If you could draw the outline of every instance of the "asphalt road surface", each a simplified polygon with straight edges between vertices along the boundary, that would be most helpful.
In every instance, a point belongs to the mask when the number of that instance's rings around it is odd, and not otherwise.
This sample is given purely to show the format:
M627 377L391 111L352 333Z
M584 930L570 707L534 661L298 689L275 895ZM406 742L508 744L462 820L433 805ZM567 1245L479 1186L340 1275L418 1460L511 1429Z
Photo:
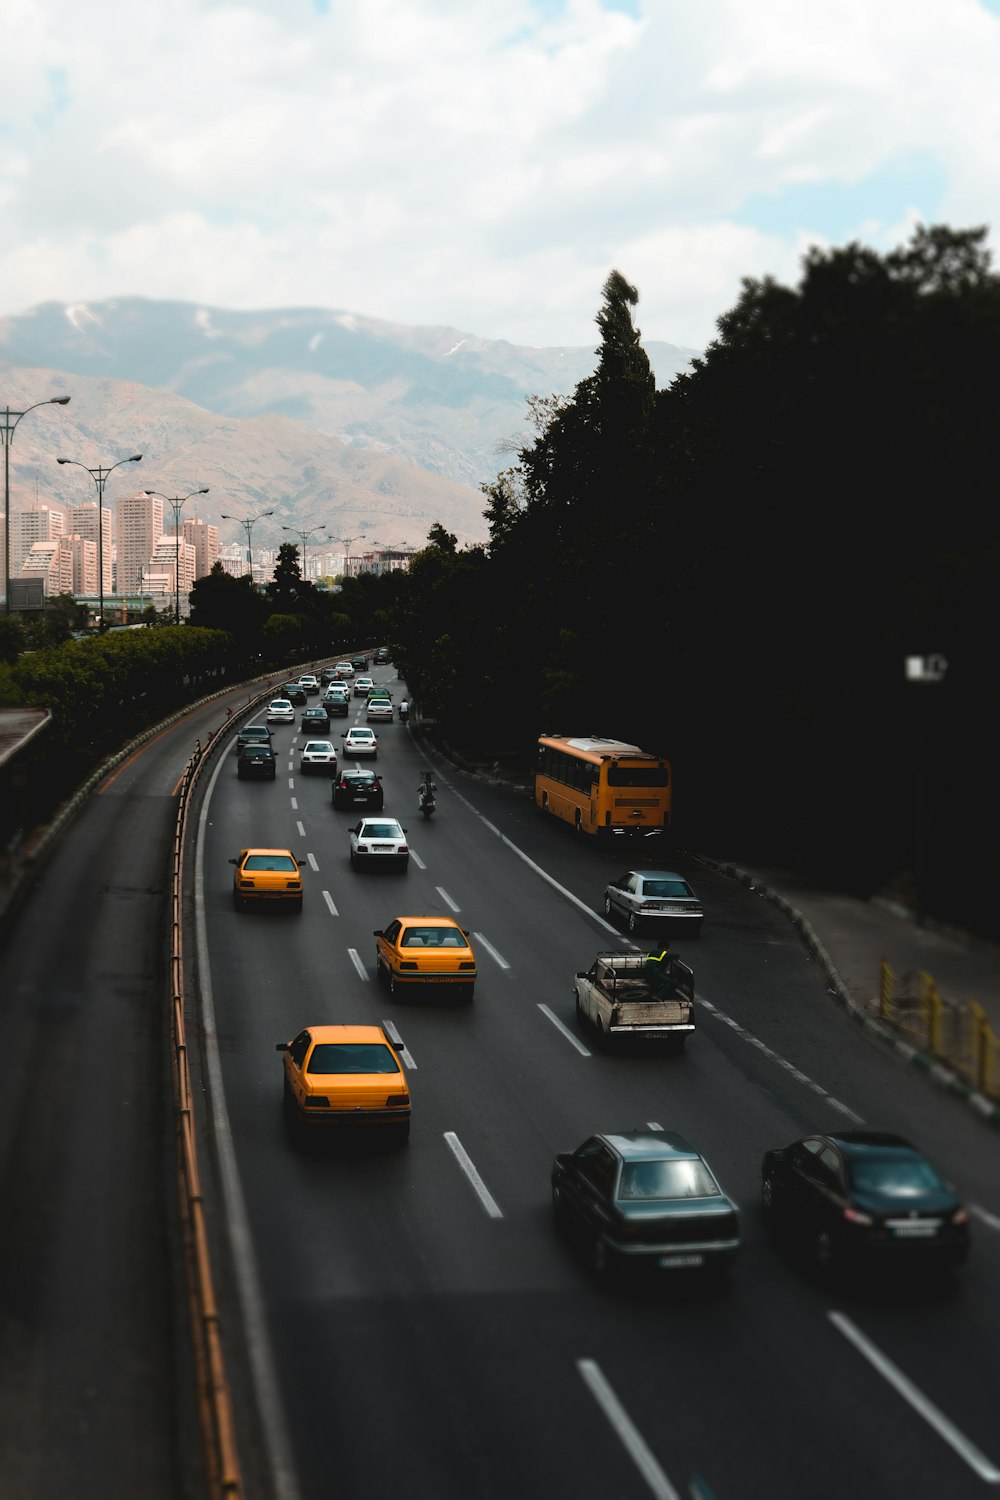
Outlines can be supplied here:
M423 757L407 726L377 726L387 811L408 829L413 858L405 875L350 870L347 813L332 810L329 779L298 774L299 730L275 729L280 771L274 784L238 782L233 755L222 756L201 814L197 907L209 1125L218 1142L219 1215L232 1261L231 1298L246 1331L239 1344L241 1427L253 1426L248 1491L293 1500L342 1495L445 1497L690 1497L697 1500L971 1497L1000 1482L1000 1262L1000 1193L995 1135L859 1036L824 992L822 978L784 917L742 887L671 858L690 877L707 910L703 937L682 947L695 972L700 1026L683 1057L608 1054L575 1019L571 979L601 949L629 946L600 916L604 884L637 858L630 848L597 849L535 813L528 800L436 767L438 814L424 823L415 804ZM975 1212L971 1262L953 1281L829 1285L767 1238L758 1203L761 1154L808 1132L861 1124L904 1132L925 1148ZM703 1154L742 1209L743 1253L723 1292L678 1274L643 1290L605 1291L552 1226L548 1177L555 1152L574 1148L590 1133L648 1125L681 1131ZM280 1042L310 1023L388 1021L404 1039L414 1118L409 1146L296 1149L282 1122ZM374 981L374 929L411 912L452 914L473 933L480 974L471 1006L420 996L401 1004ZM252 844L286 846L307 859L303 914L234 911L229 857ZM662 864L662 852L642 845L640 863ZM363 716L360 698L332 737Z

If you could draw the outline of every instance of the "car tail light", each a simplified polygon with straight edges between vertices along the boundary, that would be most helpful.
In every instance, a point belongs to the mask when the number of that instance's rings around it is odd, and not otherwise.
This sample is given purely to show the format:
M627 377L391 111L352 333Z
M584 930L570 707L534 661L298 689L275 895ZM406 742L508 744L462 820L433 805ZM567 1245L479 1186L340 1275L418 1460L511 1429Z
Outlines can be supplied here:
M460 961L459 966L459 970L471 970L475 969L475 961Z
M358 842L357 852L370 852L367 844Z
M399 966L401 970L416 970L418 967L417 963L412 961L401 961Z
M410 1103L410 1098L408 1093L404 1094L391 1096L386 1099L386 1107L409 1107Z
M305 1103L305 1108L330 1108L329 1099L324 1096L311 1096L306 1098Z
M875 1221L872 1217L849 1207L844 1208L843 1216L848 1222L859 1225L869 1227L873 1225Z
M301 880L291 880L286 883L286 889L295 890L301 889Z
M238 884L242 887L248 887L252 888L254 885L254 881L251 879L241 878Z
M969 1214L967 1210L963 1208L959 1208L951 1217L951 1223L955 1225L963 1225L969 1223Z
M397 852L401 853L409 851L405 842L397 845Z

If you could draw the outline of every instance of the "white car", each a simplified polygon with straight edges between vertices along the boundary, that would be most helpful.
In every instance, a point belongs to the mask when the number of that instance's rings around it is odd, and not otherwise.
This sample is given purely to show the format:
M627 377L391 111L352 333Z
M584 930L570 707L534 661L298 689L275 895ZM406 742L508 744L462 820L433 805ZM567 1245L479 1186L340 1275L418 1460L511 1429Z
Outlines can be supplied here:
M366 716L368 720L378 719L391 721L393 717L393 706L390 700L377 698L369 701L367 705Z
M318 694L320 690L320 685L317 677L313 674L302 674L298 680L300 686L304 689L307 694Z
M333 775L337 770L337 750L330 740L308 740L302 749L299 769L304 774L316 771Z
M406 840L406 832L396 820L382 817L364 818L350 830L350 863L355 868L364 863L382 863L389 867L406 870L409 860L409 852Z
M337 663L334 669L337 678L346 679L354 678L354 669L351 663L346 661Z
M366 696L369 691L374 687L374 679L368 676L361 676L356 679L353 685L353 692L354 696Z
M295 724L295 708L289 699L276 699L271 702L268 709L266 718L268 723L286 723Z
M352 755L356 757L366 756L373 759L377 758L378 746L378 738L370 728L354 726L343 735L345 755Z

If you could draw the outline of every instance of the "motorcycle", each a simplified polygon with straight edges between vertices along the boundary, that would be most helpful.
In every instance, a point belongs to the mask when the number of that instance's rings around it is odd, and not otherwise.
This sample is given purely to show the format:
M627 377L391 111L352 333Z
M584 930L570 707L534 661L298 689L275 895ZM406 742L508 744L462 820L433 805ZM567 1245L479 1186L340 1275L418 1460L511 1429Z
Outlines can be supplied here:
M429 819L435 810L436 806L434 794L436 790L435 784L428 780L420 784L419 791L419 809L425 819Z
M398 711L400 722L407 723L409 716L409 709L407 704L401 704Z

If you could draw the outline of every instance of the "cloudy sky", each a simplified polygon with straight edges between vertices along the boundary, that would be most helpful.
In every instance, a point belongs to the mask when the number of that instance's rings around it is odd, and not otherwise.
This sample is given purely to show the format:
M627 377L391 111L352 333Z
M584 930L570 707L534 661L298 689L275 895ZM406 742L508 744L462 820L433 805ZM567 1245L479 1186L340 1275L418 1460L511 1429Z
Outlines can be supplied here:
M237 308L318 305L408 323L436 323L529 345L591 344L602 281L614 265L639 286L643 336L703 348L748 274L795 281L805 247L861 239L883 251L903 241L916 221L996 226L1000 201L1000 0L242 0L155 0L123 10L117 0L13 0L6 12L0 123L0 313L20 312L37 303L141 295Z

